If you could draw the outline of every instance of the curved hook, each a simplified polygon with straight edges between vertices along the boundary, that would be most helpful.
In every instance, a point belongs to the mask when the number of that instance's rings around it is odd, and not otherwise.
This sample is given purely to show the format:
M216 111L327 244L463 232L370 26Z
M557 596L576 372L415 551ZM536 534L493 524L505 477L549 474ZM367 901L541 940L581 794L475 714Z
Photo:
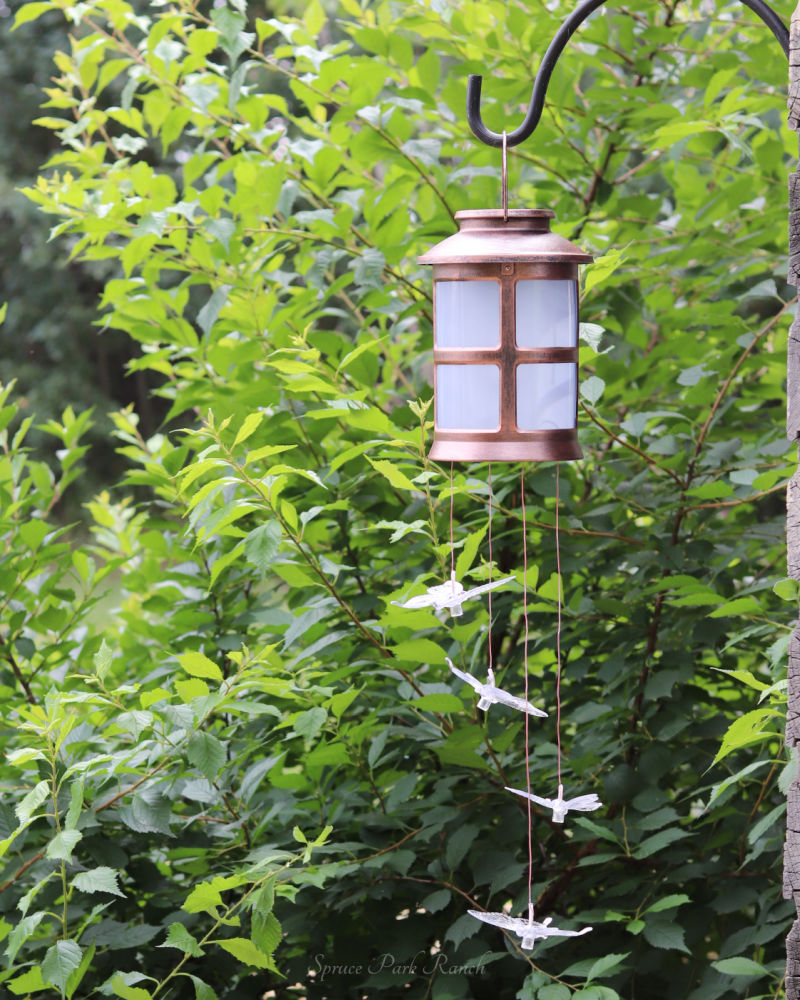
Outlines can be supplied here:
M530 136L538 124L542 113L549 81L558 59L572 35L588 16L604 4L607 0L585 0L564 21L546 50L534 82L529 107L523 122L506 136L506 143L509 148L522 142ZM471 74L468 79L467 92L467 121L474 135L482 142L493 147L500 148L503 143L503 133L493 132L484 125L480 111L482 76ZM777 13L763 0L742 0L743 4L757 14L772 32L787 57L789 57L789 32Z

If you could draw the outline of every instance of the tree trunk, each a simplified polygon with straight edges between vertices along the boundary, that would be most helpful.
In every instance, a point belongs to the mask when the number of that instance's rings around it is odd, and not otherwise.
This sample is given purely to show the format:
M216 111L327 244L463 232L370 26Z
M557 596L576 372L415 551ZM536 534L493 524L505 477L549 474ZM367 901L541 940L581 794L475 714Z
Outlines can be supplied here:
M783 893L785 898L794 900L798 915L800 915L800 782L796 779L789 788L787 804L787 825L784 858ZM800 440L800 318L795 318L790 330L788 347L787 436L792 441ZM786 735L786 745L790 748L800 746L800 620L792 636L789 653ZM800 580L800 469L790 481L787 492L787 572L793 579ZM790 33L789 84L788 92L789 127L800 133L800 3L791 18ZM789 282L800 290L800 171L789 177ZM793 924L786 941L787 961L785 988L787 1000L800 1000L800 916Z

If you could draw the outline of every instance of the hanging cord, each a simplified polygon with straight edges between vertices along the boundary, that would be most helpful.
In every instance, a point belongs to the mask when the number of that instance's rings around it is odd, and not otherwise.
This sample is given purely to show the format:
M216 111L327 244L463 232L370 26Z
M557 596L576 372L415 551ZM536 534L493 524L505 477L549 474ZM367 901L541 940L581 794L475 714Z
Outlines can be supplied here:
M491 461L488 468L489 505L488 518L488 543L489 565L489 584L491 585L493 581L493 547L492 532L493 502L492 471ZM489 619L488 630L488 668L491 682L493 670L492 627L492 590L490 589L488 593L488 615Z
M529 685L528 666L529 626L527 602L527 523L526 518L524 464L521 469L522 520L523 542L523 610L524 632L524 698L528 703L528 689ZM529 714L526 710L524 715L526 789L528 796L527 801L528 855L528 919L532 922L534 913L532 893L533 871L533 840L532 836L531 791L529 740Z
M451 572L450 577L451 583L455 584L455 565L454 542L454 522L453 518L454 502L453 489L454 491L454 464L452 460L450 463L450 499L449 522L450 561L451 565L450 568Z
M560 499L559 479L560 463L556 463L556 495L555 518L555 542L558 582L557 626L556 639L557 668L556 687L557 717L556 721L557 731L557 748L558 782L559 788L562 784L562 758L561 735L561 675L562 671L561 652L562 606L562 579L560 553L559 513Z

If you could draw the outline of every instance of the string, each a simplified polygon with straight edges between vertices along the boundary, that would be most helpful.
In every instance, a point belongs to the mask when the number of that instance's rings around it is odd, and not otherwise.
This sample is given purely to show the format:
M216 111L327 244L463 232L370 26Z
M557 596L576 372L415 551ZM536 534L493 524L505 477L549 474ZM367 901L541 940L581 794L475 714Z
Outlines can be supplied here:
M527 530L525 498L524 464L521 469L522 520L523 542L523 610L524 632L524 699L528 703L528 688L529 684L528 669L529 626L527 604ZM528 796L527 801L528 850L528 910L529 920L533 919L533 903L532 894L533 872L533 854L531 800ZM526 789L529 797L531 790L529 743L529 714L526 710L524 714Z
M454 485L453 473L454 465L452 460L450 463L450 503L449 520L450 542L451 581L454 581L455 567L454 540L453 515L454 497L453 495Z
M492 584L493 578L492 524L493 506L492 471L491 461L488 468L489 505L488 536L489 564L489 583ZM488 659L490 676L493 669L492 630L492 592L490 588L488 595L488 614L489 618L488 635Z
M557 713L556 723L557 727L557 748L558 782L560 787L562 783L561 715L561 695L560 691L562 670L561 655L562 605L562 580L560 554L559 515L560 498L559 493L559 481L560 463L556 463L556 495L555 518L555 542L558 582L556 649L557 659L556 693Z

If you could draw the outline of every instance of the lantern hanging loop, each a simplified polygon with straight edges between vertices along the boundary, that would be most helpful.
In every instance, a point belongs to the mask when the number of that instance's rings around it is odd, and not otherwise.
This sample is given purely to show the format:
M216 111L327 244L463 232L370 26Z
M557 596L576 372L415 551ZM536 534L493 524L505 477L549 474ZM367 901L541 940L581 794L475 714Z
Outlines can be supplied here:
M504 223L508 223L508 174L507 151L507 133L503 130L502 137L502 160L501 183L501 205L503 212L503 219Z
M604 4L607 0L584 0L564 21L546 50L533 84L531 98L527 113L521 125L507 134L494 132L484 125L480 109L482 76L469 74L467 88L467 121L474 135L484 144L497 148L509 148L519 144L529 137L538 125L543 109L548 85L557 61L574 32L594 11ZM779 16L764 0L740 0L744 5L757 14L772 32L787 57L789 57L789 31Z

